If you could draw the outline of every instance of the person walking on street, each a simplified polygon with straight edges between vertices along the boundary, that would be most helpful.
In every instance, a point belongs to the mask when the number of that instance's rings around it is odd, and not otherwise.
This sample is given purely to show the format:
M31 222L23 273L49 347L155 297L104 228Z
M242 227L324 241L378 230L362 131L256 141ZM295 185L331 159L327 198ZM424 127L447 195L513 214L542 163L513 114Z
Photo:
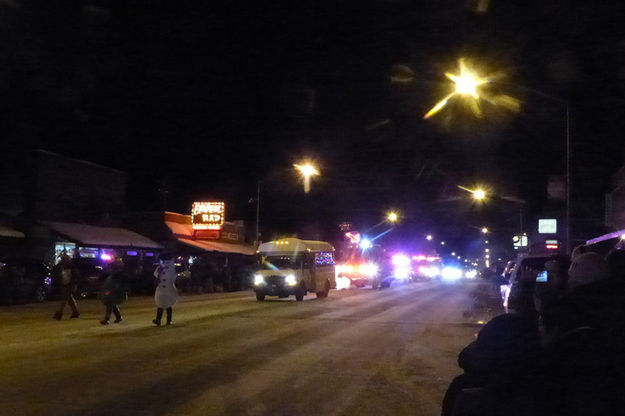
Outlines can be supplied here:
M118 305L127 300L127 291L126 286L127 280L124 271L124 265L120 258L112 264L110 274L107 276L102 288L101 299L106 308L104 319L100 323L107 326L112 312L115 316L114 323L118 323L122 321L122 317Z
M57 267L57 277L60 281L62 289L62 299L59 308L52 318L57 320L61 320L66 303L71 307L72 311L70 318L78 318L80 314L78 310L76 301L73 295L78 283L78 272L72 260L66 253L63 253Z
M178 295L175 283L177 275L174 262L170 254L161 254L160 259L160 264L156 269L154 275L156 280L155 301L157 308L156 318L152 321L155 325L160 326L164 308L167 314L167 325L172 324L173 305L177 302Z

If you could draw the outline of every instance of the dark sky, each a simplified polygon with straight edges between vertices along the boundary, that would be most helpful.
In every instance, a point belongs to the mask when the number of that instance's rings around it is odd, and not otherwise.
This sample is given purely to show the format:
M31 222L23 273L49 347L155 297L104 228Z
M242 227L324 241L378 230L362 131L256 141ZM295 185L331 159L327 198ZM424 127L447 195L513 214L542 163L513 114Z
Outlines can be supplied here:
M253 220L254 206L247 202L262 179L263 222L267 229L328 233L343 219L364 226L375 223L387 208L398 207L406 217L403 236L433 229L453 230L490 220L509 230L517 226L516 208L499 201L479 209L465 200L447 201L460 195L455 185L489 184L495 192L528 200L528 215L536 215L551 206L546 199L547 176L564 173L564 106L518 87L528 86L571 101L575 214L579 229L595 232L601 227L603 194L609 187L609 176L623 161L625 62L624 6L620 2L491 0L377 1L166 2L25 0L4 0L0 2L0 88L5 146L43 148L121 169L130 175L130 208L188 211L192 201L205 198L225 198L231 218ZM477 119L461 105L451 105L431 120L422 120L423 114L440 98L447 85L442 73L455 70L460 56L479 63L486 72L506 74L498 90L523 100L519 114L484 105L484 117ZM310 195L304 195L291 166L303 158L313 158L323 170ZM391 83L391 75L404 74L411 69L412 83ZM484 13L477 12L479 4L488 6ZM167 191L166 201L158 189Z

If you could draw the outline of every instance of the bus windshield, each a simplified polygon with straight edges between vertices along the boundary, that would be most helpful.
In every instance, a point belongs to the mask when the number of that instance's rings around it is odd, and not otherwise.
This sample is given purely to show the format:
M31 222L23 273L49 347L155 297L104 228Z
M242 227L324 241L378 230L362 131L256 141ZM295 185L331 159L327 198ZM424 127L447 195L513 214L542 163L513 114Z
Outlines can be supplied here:
M264 260L262 265L264 269L270 270L281 269L295 268L299 267L303 257L295 255L293 256L269 256Z

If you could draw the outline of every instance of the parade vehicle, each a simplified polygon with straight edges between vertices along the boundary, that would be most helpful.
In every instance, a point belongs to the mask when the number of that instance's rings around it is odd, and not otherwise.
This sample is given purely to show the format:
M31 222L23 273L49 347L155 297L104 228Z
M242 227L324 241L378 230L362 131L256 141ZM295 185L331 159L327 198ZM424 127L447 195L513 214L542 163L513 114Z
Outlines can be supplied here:
M294 295L297 301L302 301L308 292L314 292L319 299L327 297L331 288L336 288L335 271L334 248L331 244L323 241L303 240L295 238L287 238L264 243L259 246L258 251L262 258L261 268L254 275L253 282L257 300L262 301L268 296L276 296L284 298Z
M370 286L374 289L388 287L393 279L393 274L391 268L391 261L380 246L372 244L370 247L363 248L357 244L346 247L342 252L341 261L337 263L336 270L337 280L341 282L347 281L347 284L342 284L343 287L353 286L358 288Z
M414 272L413 279L416 280L427 280L440 278L443 267L442 259L437 255L431 255L419 254L412 257L412 267Z

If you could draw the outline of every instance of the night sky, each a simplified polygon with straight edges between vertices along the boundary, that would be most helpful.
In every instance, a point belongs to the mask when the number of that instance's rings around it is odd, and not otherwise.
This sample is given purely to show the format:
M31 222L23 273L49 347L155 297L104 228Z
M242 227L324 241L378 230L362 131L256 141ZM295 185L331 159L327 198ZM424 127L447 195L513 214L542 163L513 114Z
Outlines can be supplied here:
M546 185L549 175L564 174L565 127L564 106L519 87L531 87L571 101L574 217L579 234L602 232L603 194L609 190L610 175L622 164L625 99L625 6L622 2L486 0L387 1L155 2L113 1L1 0L0 5L0 84L3 146L7 149L42 148L120 169L129 174L129 207L133 210L165 209L186 213L195 199L219 198L227 201L228 219L254 220L254 205L247 202L255 193L257 180L262 180L262 222L267 236L272 231L330 238L340 221L351 221L361 229L376 223L388 208L398 208L406 219L396 235L408 238L430 231L448 235L487 222L511 233L518 224L518 207L496 200L483 207L473 206L455 185L488 184L496 193L526 199L529 219L548 208ZM506 74L496 88L523 101L518 113L483 104L484 117L476 118L463 105L453 103L432 119L422 117L450 88L443 72L454 72L462 55L486 72ZM322 173L305 196L291 165L307 158L317 161ZM399 75L411 82L392 82Z

